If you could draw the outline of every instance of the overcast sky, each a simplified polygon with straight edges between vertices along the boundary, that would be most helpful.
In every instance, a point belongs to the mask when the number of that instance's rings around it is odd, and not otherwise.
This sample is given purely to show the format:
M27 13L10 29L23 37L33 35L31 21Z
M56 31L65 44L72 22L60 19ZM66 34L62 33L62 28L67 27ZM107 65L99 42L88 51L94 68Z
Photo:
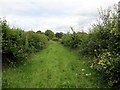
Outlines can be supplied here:
M21 28L25 30L26 31L31 30L35 31L39 30L44 31L47 29L51 29L52 30L55 32L66 32L70 31L70 27L72 27L76 30L74 31L82 31L80 30L84 29L84 31L88 32L88 28L89 28L91 24L95 22L97 17L99 16L98 13L98 8L102 7L103 9L107 9L108 7L118 3L119 0L0 0L0 18L5 17L6 17L7 20L9 25L12 27L13 26Z

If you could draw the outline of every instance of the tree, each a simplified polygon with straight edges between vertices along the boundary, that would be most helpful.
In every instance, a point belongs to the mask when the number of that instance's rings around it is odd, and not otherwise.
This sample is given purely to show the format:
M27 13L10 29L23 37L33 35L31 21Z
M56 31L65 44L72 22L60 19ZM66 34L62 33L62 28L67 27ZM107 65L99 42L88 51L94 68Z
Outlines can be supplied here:
M52 39L55 35L53 34L55 33L50 30L46 30L45 33L45 35L49 37L49 39Z
M41 31L39 30L35 33L40 33L41 35Z
M58 38L62 38L63 34L62 32L58 33L58 32L54 35Z

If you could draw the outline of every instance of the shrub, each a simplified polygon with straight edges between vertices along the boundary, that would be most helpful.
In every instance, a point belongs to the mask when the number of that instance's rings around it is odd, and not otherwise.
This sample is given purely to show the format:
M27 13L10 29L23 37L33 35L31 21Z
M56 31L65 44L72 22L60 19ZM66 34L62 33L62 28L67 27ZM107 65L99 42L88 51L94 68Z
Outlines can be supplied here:
M47 47L48 38L44 34L40 34L32 32L33 31L25 32L20 29L13 28L11 29L7 24L7 22L4 18L1 22L0 20L0 28L2 28L2 46L3 64L6 63L15 63L19 62L18 63L22 62L27 59L27 58L29 55L30 54L41 50Z
M63 36L62 39L61 43L65 45L65 46L69 46L71 48L78 48L80 46L81 42L81 38L78 38L80 37L76 34L67 34Z
M97 24L94 24L91 30L93 31L91 33L90 31L88 38L84 41L82 42L81 46L81 50L82 54L87 55L91 55L96 56L96 59L92 61L94 62L92 64L94 69L101 73L104 79L105 80L107 81L109 86L111 87L120 88L120 84L119 86L120 80L119 76L120 74L120 69L119 71L120 65L120 47L120 28L118 27L120 22L118 21L120 20L118 16L120 15L120 11L119 13L118 10L112 10L108 9L108 10L100 12L100 22L99 20Z
M60 33L56 33L55 36L58 38L62 38L63 34L61 31Z
M59 39L55 37L51 39L54 41L59 41Z
M50 30L46 30L45 33L45 35L49 37L49 39L52 39L55 35L53 34L55 33Z
M95 69L101 73L102 73L103 76L101 77L105 78L103 79L107 81L109 86L112 87L118 87L116 88L120 87L119 82L120 84L120 79L119 74L120 76L120 69L119 71L120 65L119 66L120 62L120 58L119 54L115 55L114 55L109 52L105 52L99 56L98 57L94 62L93 67Z

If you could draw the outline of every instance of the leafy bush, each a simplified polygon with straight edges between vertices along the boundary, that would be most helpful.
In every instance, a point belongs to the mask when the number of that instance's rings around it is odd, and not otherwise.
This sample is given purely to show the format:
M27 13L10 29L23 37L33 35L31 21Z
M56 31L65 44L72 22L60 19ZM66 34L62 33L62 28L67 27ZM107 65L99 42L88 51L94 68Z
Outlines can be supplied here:
M55 37L51 39L54 41L59 41L59 39Z
M119 86L120 80L119 76L120 74L120 69L119 71L120 65L120 33L120 28L118 27L120 22L118 21L120 20L119 17L120 13L115 7L112 11L112 8L111 10L109 9L105 11L105 10L100 12L100 22L99 20L97 24L94 24L91 30L92 30L89 34L87 39L86 40L82 42L81 47L81 53L85 55L92 55L96 57L96 58L97 59L93 60L92 67L98 71L98 72L102 73L103 78L107 81L109 86L111 87L120 88L120 84Z
M109 86L112 87L112 86L115 87L120 87L119 85L120 81L120 76L119 78L120 73L120 69L119 71L120 65L119 66L120 62L120 58L119 54L115 55L114 55L109 52L105 52L99 56L98 57L94 62L93 67L95 69L99 72L102 73L104 80L106 80L107 81Z
M81 38L78 38L80 37L76 34L67 34L63 36L62 39L61 43L65 45L65 46L69 46L71 48L78 48L80 46L81 42Z
M52 39L55 35L53 34L55 33L50 30L46 30L45 33L45 35L49 37L49 39Z
M89 34L88 34L86 38L82 41L80 48L80 53L83 55L90 55L95 56L99 55L99 41L97 39L95 34L93 33Z
M12 29L7 25L7 21L4 19L0 21L0 26L2 29L2 51L3 59L3 63L14 63L21 62L26 59L27 59L27 58L29 55L30 54L41 50L46 47L47 47L48 37L43 34L39 34L34 32L28 31L30 32L25 32L20 29L12 28Z
M60 33L56 33L55 36L58 38L62 38L63 34L61 31Z

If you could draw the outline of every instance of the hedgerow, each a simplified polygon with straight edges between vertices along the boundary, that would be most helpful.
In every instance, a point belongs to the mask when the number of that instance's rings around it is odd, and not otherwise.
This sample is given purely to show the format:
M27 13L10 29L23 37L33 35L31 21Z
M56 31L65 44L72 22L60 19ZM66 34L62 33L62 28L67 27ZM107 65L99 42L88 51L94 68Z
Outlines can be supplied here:
M71 48L79 48L83 39L80 34L74 32L74 34L67 34L63 35L61 43L66 46L70 47Z
M99 72L102 73L102 77L107 81L109 86L112 87L118 88L120 87L119 82L120 84L120 79L119 74L120 76L120 69L119 71L120 65L120 33L120 28L118 27L120 22L118 21L120 20L119 17L120 13L118 9L118 7L114 7L112 10L112 8L107 10L101 10L100 13L100 21L92 27L92 32L88 34L90 35L88 37L84 42L86 43L83 43L81 49L82 47L81 53L85 55L92 55L96 57L96 58L92 63L92 68L93 68Z
M79 37L79 34L73 32L73 34L67 34L62 37L62 44L66 45L64 46L70 46L68 47L74 48L78 47L81 55L88 55L94 57L94 59L90 62L92 63L91 65L92 69L94 69L99 72L104 79L108 83L109 87L111 87L120 88L120 84L119 86L120 80L120 76L119 78L120 72L120 37L120 6L119 8L117 4L114 8L110 8L107 10L102 10L102 9L99 11L100 17L98 20L98 22L92 26L92 27L90 30L92 31L85 35L86 36Z
M30 32L25 32L20 29L16 28L11 28L7 25L7 21L4 19L0 21L0 26L2 30L2 58L3 64L6 63L10 63L8 64L22 62L27 59L30 54L36 52L37 52L47 47L48 37L43 34L41 34L29 31Z

